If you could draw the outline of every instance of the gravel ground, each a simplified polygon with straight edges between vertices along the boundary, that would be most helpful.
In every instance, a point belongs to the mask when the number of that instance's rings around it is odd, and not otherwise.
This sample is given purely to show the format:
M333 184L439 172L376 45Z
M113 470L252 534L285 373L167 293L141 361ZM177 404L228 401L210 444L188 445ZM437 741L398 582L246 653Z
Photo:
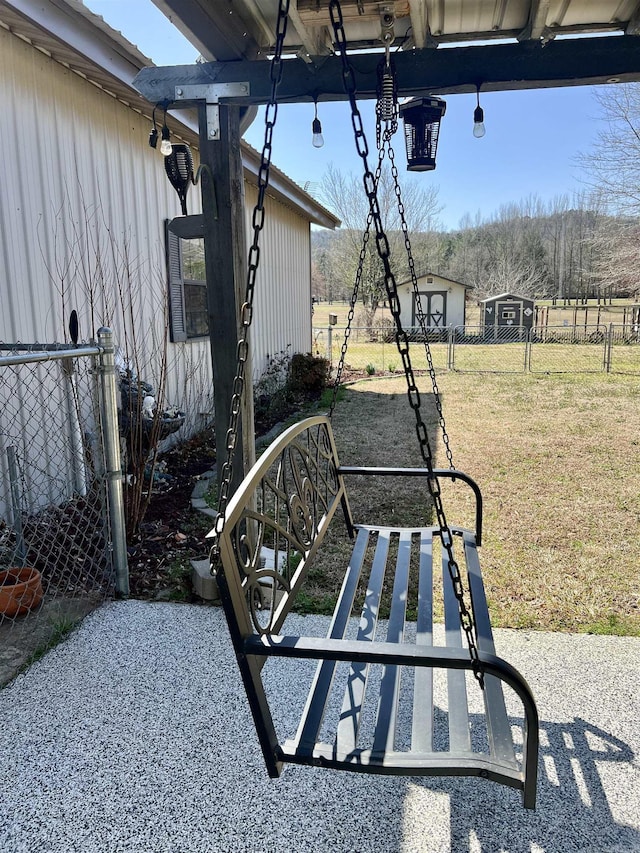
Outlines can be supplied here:
M215 608L130 601L110 604L90 615L75 633L0 692L0 851L6 853L177 853L339 851L427 851L531 853L585 851L640 851L640 639L496 630L497 649L524 674L536 693L543 730L537 812L522 810L519 793L481 780L412 780L291 767L275 782L266 776L221 612ZM320 617L298 617L306 634L319 627ZM286 687L293 700L299 679Z

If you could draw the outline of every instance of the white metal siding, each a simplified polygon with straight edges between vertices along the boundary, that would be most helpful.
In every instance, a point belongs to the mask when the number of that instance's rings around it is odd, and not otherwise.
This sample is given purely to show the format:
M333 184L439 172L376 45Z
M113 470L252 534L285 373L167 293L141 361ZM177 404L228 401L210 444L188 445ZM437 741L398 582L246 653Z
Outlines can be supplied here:
M67 310L77 307L83 336L89 337L108 316L90 317L88 299L80 297L91 274L96 279L97 258L109 262L108 275L127 266L133 279L144 282L147 294L166 278L163 239L163 219L179 212L177 197L166 179L161 156L148 147L148 122L140 115L4 30L0 30L0 131L5 155L0 160L0 234L3 268L2 297L8 308L1 316L0 337L4 340L62 340L66 334L62 317L61 281L69 290Z
M255 288L255 328L252 333L253 369L256 378L264 370L269 358L285 350L291 354L311 351L311 286L310 263L310 223L292 210L267 196L265 203L265 222L261 237L260 265ZM246 183L247 235L251 241L251 213L257 198L257 188Z
M82 340L91 339L101 325L113 325L117 340L125 336L111 297L92 311L85 291L104 275L107 293L114 293L117 281L130 278L137 297L135 332L138 338L159 341L165 334L162 318L168 300L163 221L180 213L178 198L165 176L161 154L148 146L149 123L146 118L6 30L0 28L0 136L4 150L0 162L0 299L0 341L65 341L69 312L78 310ZM261 238L261 267L256 288L254 340L254 375L259 376L268 356L283 351L310 351L311 339L309 222L279 201L267 197L265 226ZM208 411L212 407L209 341L168 344L169 371L166 400L188 411ZM256 188L246 185L248 236ZM192 188L188 198L189 213L200 210L199 188ZM154 385L154 375L144 376Z

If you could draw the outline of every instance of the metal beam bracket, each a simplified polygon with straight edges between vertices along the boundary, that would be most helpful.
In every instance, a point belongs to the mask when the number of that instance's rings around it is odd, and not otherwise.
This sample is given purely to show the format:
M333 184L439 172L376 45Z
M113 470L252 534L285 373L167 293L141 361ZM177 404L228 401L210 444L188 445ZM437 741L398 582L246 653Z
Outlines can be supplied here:
M219 100L225 98L235 98L250 95L250 82L232 82L226 83L176 86L175 91L175 101L206 101L207 138L211 141L220 140Z
M395 15L393 7L388 5L382 5L379 10L381 30L381 40L385 45L393 43L395 36L394 29L395 19Z

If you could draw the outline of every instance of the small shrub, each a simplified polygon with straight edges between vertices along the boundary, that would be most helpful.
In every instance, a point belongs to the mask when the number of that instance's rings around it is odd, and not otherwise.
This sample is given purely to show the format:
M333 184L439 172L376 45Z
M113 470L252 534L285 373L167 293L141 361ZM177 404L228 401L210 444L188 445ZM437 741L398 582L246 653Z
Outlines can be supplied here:
M267 356L269 360L267 366L257 381L254 385L254 397L266 396L270 396L285 385L290 368L291 357L286 349L272 356Z
M256 434L263 434L276 424L285 419L309 402L319 399L327 387L330 371L328 359L310 354L295 354L291 357L284 351L270 358L268 366L254 387L254 408Z
M390 342L394 340L396 329L394 320L388 317L381 316L376 319L373 325L379 339L385 342Z
M394 363L389 363L388 366L388 371L391 373L395 373L397 365Z
M367 364L365 369L367 374L370 376L375 374L376 370L375 366L373 364L369 363L370 364Z
M376 310L376 308L367 303L366 305L361 305L359 309L355 314L355 326L359 329L365 329L370 339L375 339L374 321Z
M327 359L309 353L305 354L298 353L293 356L291 360L288 382L290 389L293 393L301 393L305 395L319 396L326 387L328 382L330 367Z
M258 434L268 431L274 424L283 419L290 413L293 403L288 387L288 379L291 358L288 351L284 350L270 357L266 368L254 386L254 415L255 429Z

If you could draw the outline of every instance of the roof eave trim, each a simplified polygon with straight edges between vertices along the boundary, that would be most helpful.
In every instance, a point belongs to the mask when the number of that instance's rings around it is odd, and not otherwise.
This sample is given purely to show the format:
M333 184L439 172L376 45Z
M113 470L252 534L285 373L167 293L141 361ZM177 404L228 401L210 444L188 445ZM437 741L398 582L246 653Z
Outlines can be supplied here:
M297 209L303 214L314 224L333 230L341 225L341 221L329 211L317 202L293 181L272 165L269 172L269 182L268 189L275 196ZM246 174L251 176L257 182L260 166L260 154L247 143L242 141L242 159Z
M153 64L152 61L130 44L98 16L93 13L76 0L68 0L62 5L34 0L2 0L4 4L26 19L34 26L51 36L108 73L128 88L136 100L144 100L133 84L133 79L142 68Z

